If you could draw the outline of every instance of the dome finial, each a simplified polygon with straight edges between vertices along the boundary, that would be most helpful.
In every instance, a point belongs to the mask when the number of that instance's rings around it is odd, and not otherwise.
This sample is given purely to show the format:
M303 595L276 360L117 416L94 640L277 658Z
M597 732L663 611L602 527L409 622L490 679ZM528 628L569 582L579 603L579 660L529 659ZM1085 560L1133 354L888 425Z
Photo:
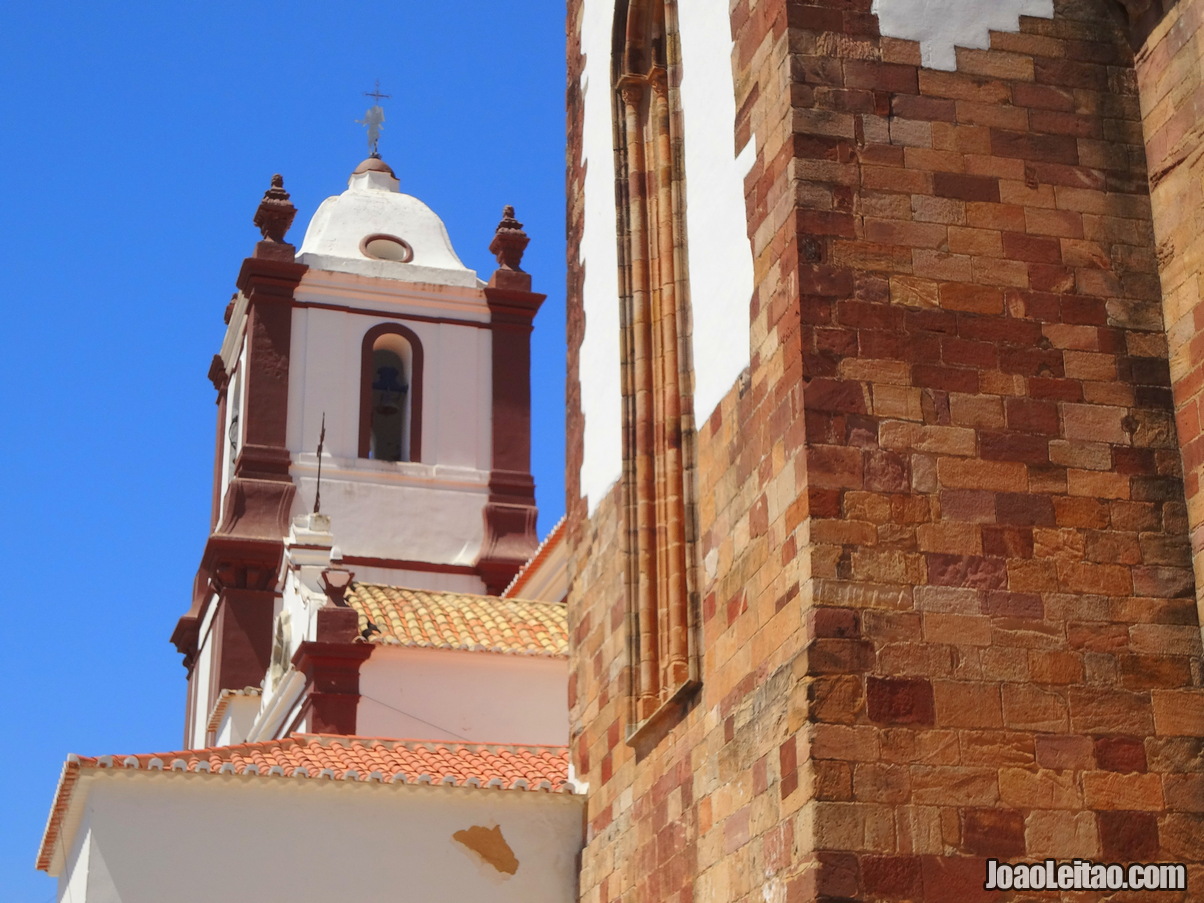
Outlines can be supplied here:
M379 92L379 78L375 83L375 89L371 92L364 92L364 95L375 99L376 103L368 109L363 120L357 120L357 123L365 126L367 130L367 137L371 158L379 158L378 146L381 128L385 120L384 112L378 101L382 99L387 99L392 96Z

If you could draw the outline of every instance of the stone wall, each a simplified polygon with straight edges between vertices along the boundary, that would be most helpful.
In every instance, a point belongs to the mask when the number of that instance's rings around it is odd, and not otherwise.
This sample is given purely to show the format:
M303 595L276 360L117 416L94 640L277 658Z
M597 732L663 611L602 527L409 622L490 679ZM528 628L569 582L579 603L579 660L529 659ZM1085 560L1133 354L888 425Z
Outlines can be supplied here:
M1148 37L1135 60L1142 101L1158 257L1163 288L1163 312L1170 348L1170 371L1175 392L1177 425L1185 468L1185 490L1198 585L1204 585L1204 501L1198 476L1204 460L1204 437L1201 433L1201 396L1204 391L1204 313L1200 306L1204 251L1204 37L1204 5L1197 0L1184 0L1174 5Z
M732 12L737 145L755 135L757 158L745 186L755 270L750 369L698 432L702 688L660 739L629 747L620 487L588 514L574 483L582 420L572 392L581 325L579 268L570 250L569 521L574 766L589 786L582 901L1003 900L983 892L984 859L1202 860L1200 644L1134 71L1120 20L1102 0L1057 1L1053 20L1022 18L1019 34L993 34L991 50L959 50L956 72L921 69L918 44L879 36L870 0L736 0ZM569 2L570 249L581 228L576 32L581 4Z

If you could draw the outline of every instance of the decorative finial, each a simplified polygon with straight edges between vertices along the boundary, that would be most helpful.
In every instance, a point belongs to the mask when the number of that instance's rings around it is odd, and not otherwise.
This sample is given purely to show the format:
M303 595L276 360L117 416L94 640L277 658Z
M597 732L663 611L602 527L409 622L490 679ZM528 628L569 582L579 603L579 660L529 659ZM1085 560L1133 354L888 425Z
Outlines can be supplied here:
M370 157L379 157L378 146L381 128L385 120L383 108L379 104L380 99L390 99L391 95L380 93L379 88L379 79L376 79L374 91L370 92L364 92L364 95L375 99L376 103L368 109L363 120L357 120L356 123L366 126Z
M503 217L496 230L495 235L489 247L489 251L494 254L502 269L521 271L521 263L524 252L530 240L523 230L523 224L515 219L513 206L507 204L503 211Z
M275 243L282 243L295 217L296 209L289 200L290 195L283 187L283 177L279 174L274 174L271 181L271 186L262 199L254 217L254 225L259 229L264 240Z

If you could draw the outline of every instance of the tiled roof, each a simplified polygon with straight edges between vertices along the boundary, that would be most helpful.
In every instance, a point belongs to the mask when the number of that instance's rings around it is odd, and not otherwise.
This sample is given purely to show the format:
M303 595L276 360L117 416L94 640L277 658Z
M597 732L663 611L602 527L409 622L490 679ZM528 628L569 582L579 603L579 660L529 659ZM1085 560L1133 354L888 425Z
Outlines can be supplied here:
M556 550L563 540L566 527L567 516L562 516L528 561L522 567L501 594L503 597L510 598L519 594L530 579L544 563L552 552Z
M236 697L247 697L251 696L258 697L262 696L262 687L247 687L241 690L225 689L221 690L218 700L214 707L207 724L207 731L217 731L221 724L222 719L232 699Z
M565 608L562 604L412 589L355 582L346 595L347 603L360 614L360 633L373 643L433 648L558 657L567 656L567 632Z
M369 781L378 780L384 783L430 783L463 786L497 786L507 789L561 790L567 780L567 749L560 747L538 747L364 738L331 735L299 734L284 739L176 752L127 756L69 757L82 768L138 768L155 770Z
M37 861L37 869L48 870L75 785L85 770L138 770L169 773L254 776L263 779L297 779L435 785L513 790L573 792L568 776L568 750L564 747L458 743L298 734L285 739L156 754L90 757L70 755L65 764Z

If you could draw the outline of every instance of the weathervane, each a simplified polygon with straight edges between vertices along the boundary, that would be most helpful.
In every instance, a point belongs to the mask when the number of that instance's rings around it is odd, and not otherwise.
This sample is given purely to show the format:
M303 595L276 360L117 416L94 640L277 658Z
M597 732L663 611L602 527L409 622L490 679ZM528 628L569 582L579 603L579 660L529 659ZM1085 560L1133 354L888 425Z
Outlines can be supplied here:
M375 98L376 103L368 109L363 120L357 120L356 123L366 126L370 153L371 157L379 157L378 148L381 128L385 120L384 112L378 101L382 99L389 99L392 95L382 94L379 90L379 78L375 82L374 92L364 92L364 96Z

